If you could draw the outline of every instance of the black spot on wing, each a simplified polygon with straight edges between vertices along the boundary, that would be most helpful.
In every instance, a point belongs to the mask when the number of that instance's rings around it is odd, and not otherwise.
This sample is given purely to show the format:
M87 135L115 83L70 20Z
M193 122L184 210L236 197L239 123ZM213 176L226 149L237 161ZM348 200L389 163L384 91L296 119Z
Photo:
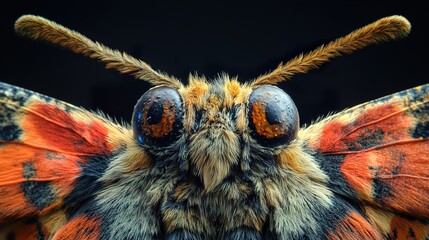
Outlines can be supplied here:
M17 141L22 133L22 131L17 125L13 124L9 124L11 125L0 126L0 141Z
M426 85L422 85L421 88L414 88L403 92L407 92L411 99L415 101L420 101L422 102L429 94L429 84L424 84Z
M413 116L418 119L428 119L429 117L429 102L425 102L428 97L429 93L429 84L423 85L420 90L414 89L412 89L408 91L410 108L412 111ZM410 107L412 103L413 107Z
M71 111L71 107L70 106L66 104L64 110L68 113L72 112Z
M383 141L384 133L382 129L375 129L373 130L368 130L361 136L359 136L358 141L361 146L366 149L366 148L370 148L381 144Z
M418 108L412 109L412 113L415 118L420 119L428 119L429 117L429 102L427 103L425 103L419 106Z
M381 177L380 179L380 173L381 171L380 167L373 167L369 166L369 170L374 172L374 178L372 184L373 193L375 201L380 202L382 201L384 197L387 197L391 195L392 190L390 185L385 182Z
M35 206L38 210L42 210L47 207L51 205L55 200L55 193L52 188L49 182L37 181L32 180L31 178L37 178L37 172L35 166L31 161L29 162L23 163L23 177L27 180L21 184L21 188L27 201L31 204Z
M415 127L413 132L412 134L413 138L422 138L427 139L429 136L429 121L424 121L426 122L421 122L417 123L416 127Z
M349 151L356 151L364 149L366 149L377 146L383 143L383 141L384 133L382 129L377 128L375 129L365 129L364 133L363 133L358 137L356 141L349 141L345 143L347 146Z
M16 104L20 106L23 106L30 96L37 93L35 93L25 89L20 88L15 86L0 82L0 99L4 99L11 100Z
M42 210L49 206L54 202L55 198L55 193L52 188L52 187L49 182L42 182L30 180L26 181L21 184L21 188L28 202L35 206L38 210Z
M0 124L4 126L5 125L7 125L13 123L13 115L15 112L17 108L6 105L0 102Z
M14 141L19 139L19 138L22 133L22 131L16 123L16 121L14 117L16 112L18 108L17 106L9 105L5 104L0 101L0 141Z

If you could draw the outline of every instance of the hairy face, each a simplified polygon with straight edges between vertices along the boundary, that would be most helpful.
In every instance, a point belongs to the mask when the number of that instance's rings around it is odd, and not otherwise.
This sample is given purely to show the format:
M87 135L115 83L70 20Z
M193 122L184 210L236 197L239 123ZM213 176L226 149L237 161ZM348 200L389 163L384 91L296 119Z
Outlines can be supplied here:
M251 152L265 152L268 158L286 147L296 137L299 121L297 110L293 102L285 92L273 86L262 86L253 90L247 86L242 86L235 80L230 80L228 76L223 76L211 84L204 79L192 79L190 85L182 88L177 91L167 87L159 87L152 89L145 93L136 105L133 117L134 134L143 148L157 156L162 155L165 151L174 152L181 158L180 162L192 175L201 181L204 192L210 192L220 185L226 178L234 174L239 176L249 170L252 161ZM266 168L275 163L272 159L263 166L258 166L261 171L267 172ZM153 161L163 161L162 157Z

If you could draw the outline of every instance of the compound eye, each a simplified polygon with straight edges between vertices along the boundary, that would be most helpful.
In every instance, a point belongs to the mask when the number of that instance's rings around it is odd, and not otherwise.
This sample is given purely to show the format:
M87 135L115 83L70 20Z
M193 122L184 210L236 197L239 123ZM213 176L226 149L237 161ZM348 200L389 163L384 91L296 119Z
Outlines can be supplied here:
M296 137L299 126L299 117L297 109L293 101L287 93L277 87L268 85L263 85L254 89L250 96L248 106L249 111L248 115L249 127L251 130L251 136L261 145L265 147L274 147L288 144Z
M149 90L144 93L135 106L132 118L132 121L134 136L138 141L142 145L158 147L165 147L170 145L176 141L181 135L183 127L182 118L183 120L183 113L182 100L179 93L174 89L167 87L159 87Z

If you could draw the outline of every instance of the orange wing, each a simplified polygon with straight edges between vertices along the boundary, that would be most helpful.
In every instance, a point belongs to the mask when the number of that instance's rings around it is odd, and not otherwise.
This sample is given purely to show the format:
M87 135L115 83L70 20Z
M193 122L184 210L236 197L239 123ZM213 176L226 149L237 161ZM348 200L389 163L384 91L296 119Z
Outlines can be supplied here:
M125 143L125 138L130 136L128 130L102 117L51 98L23 89L0 82L0 234L0 239L15 237L16 239L25 238L44 239L50 236L69 220L71 212L75 213L82 205L90 202L96 189L100 188L97 179L102 176L112 157L123 150Z
M429 84L427 84L363 104L327 118L315 124L304 130L312 134L302 134L307 137L306 144L313 154L320 167L329 178L329 188L338 196L346 201L355 205L360 205L359 210L365 218L358 221L360 225L370 223L369 227L373 227L386 238L399 239L411 238L416 239L422 239L429 238L429 183ZM341 229L332 230L337 232L336 236L347 236L358 229L346 222L350 220L346 218L336 226L345 225L349 226Z

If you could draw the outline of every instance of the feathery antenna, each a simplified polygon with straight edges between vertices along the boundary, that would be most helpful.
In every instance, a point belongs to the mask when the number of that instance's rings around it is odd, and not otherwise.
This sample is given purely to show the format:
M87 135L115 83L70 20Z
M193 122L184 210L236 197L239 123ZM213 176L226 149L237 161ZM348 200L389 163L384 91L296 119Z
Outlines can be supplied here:
M182 87L182 83L178 80L165 74L155 71L146 63L118 50L113 50L97 42L91 40L79 33L62 26L56 23L41 17L32 15L23 15L15 22L15 29L18 34L36 40L44 40L51 43L57 44L63 47L71 49L73 52L82 54L88 57L98 59L105 63L107 68L115 69L121 73L126 73L131 75L138 79L141 79L155 85L166 85L178 89Z
M335 57L351 53L366 46L391 40L399 37L403 37L407 36L411 29L411 25L407 19L401 16L389 16L381 19L366 26L356 30L349 34L333 41L326 45L322 45L305 55L301 54L284 64L281 63L276 69L265 75L259 77L250 84L254 87L265 84L275 84L289 79L294 75L298 73L305 73L315 68Z

